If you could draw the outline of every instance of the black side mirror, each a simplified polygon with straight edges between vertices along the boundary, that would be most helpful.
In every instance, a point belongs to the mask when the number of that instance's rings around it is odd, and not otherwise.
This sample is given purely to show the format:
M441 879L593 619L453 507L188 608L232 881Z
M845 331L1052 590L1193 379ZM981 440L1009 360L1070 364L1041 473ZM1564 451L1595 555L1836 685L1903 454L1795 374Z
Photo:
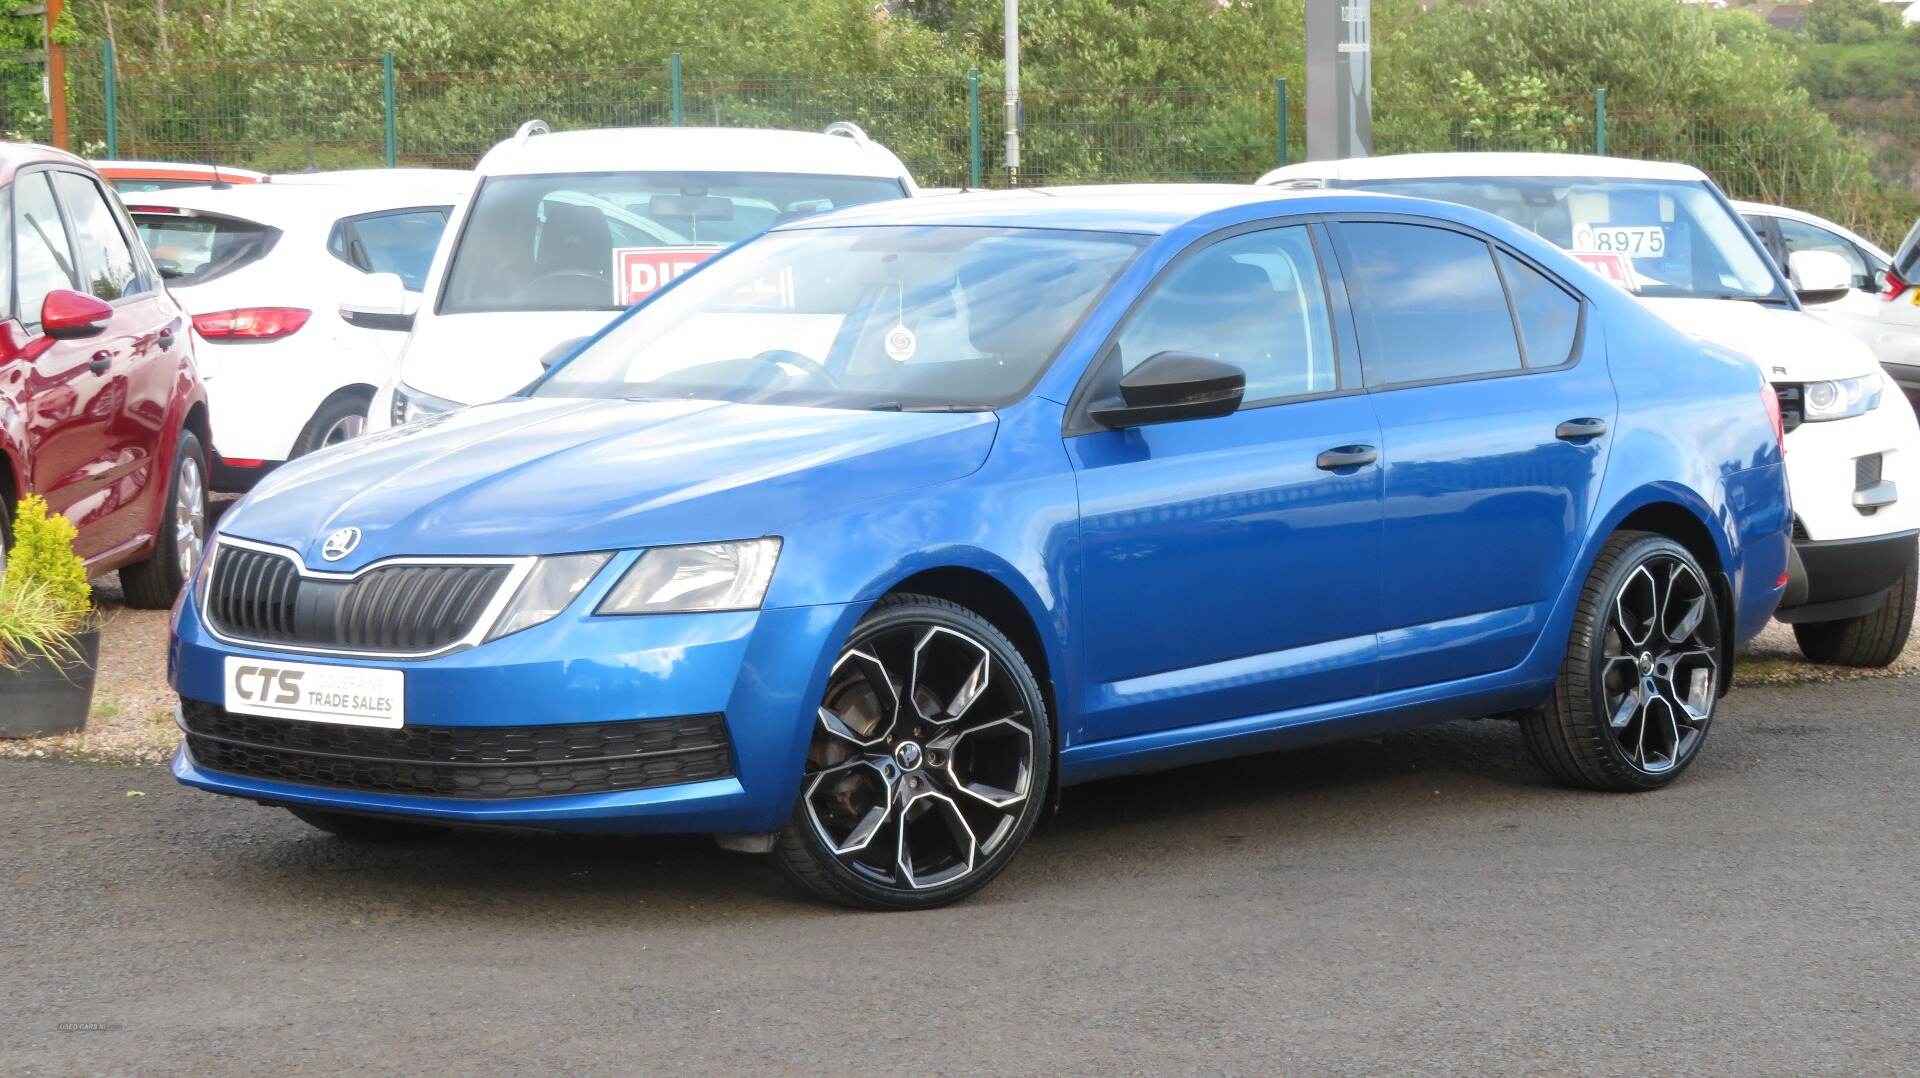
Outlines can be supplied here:
M541 366L545 369L550 369L562 360L570 356L591 335L583 335L560 342L547 351L540 359Z
M1245 373L1238 367L1200 354L1164 350L1149 357L1121 378L1119 385L1120 400L1101 403L1090 410L1091 417L1102 426L1119 429L1166 422L1224 416L1237 411L1245 391Z

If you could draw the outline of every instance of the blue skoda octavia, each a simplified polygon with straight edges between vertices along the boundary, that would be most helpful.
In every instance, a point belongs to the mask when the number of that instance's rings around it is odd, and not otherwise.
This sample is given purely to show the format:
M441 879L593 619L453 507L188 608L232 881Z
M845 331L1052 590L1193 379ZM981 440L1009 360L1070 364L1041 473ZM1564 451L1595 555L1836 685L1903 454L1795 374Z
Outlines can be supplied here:
M274 474L226 517L176 616L170 663L185 740L172 768L182 783L279 807L340 836L374 838L444 821L583 831L711 833L730 848L763 852L803 887L836 902L888 910L936 906L978 891L1010 862L1064 786L1106 776L1476 715L1516 717L1538 762L1567 784L1626 792L1670 783L1699 755L1736 651L1772 614L1787 570L1790 522L1776 403L1754 364L1683 337L1545 241L1477 210L1390 196L1217 186L1034 191L901 202L806 218L739 245L626 314L516 397L415 423L302 459Z

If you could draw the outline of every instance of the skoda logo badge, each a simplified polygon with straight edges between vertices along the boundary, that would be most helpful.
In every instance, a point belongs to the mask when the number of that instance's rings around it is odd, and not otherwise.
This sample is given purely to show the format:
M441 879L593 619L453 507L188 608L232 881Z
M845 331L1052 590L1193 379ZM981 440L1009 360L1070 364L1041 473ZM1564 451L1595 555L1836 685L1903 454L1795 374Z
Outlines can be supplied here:
M356 548L361 536L361 531L356 527L348 527L336 531L327 536L322 545L321 555L324 560L331 562L338 561L350 554Z

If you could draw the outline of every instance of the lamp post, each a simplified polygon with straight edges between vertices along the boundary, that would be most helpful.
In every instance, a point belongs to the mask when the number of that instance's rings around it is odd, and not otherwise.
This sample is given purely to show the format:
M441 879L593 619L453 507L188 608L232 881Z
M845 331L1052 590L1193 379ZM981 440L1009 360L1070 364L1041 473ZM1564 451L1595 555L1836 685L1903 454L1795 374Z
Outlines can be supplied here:
M1019 181L1021 105L1019 83L1019 0L1004 0L1004 32L1006 157L1009 186L1017 186Z

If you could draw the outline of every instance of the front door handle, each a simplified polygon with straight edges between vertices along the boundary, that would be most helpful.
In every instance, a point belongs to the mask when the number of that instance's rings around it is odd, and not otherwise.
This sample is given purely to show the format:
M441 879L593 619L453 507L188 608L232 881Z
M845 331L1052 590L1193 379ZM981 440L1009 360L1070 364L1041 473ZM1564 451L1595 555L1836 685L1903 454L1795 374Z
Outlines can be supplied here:
M93 354L89 366L90 372L97 374L105 373L111 366L115 353L107 350L102 350Z
M1378 452L1375 447L1368 445L1348 445L1325 451L1318 455L1316 462L1318 468L1330 471L1373 464L1378 460Z
M1607 421L1596 418L1582 418L1565 421L1558 425L1555 432L1556 438L1566 441L1583 441L1604 435L1608 429Z

